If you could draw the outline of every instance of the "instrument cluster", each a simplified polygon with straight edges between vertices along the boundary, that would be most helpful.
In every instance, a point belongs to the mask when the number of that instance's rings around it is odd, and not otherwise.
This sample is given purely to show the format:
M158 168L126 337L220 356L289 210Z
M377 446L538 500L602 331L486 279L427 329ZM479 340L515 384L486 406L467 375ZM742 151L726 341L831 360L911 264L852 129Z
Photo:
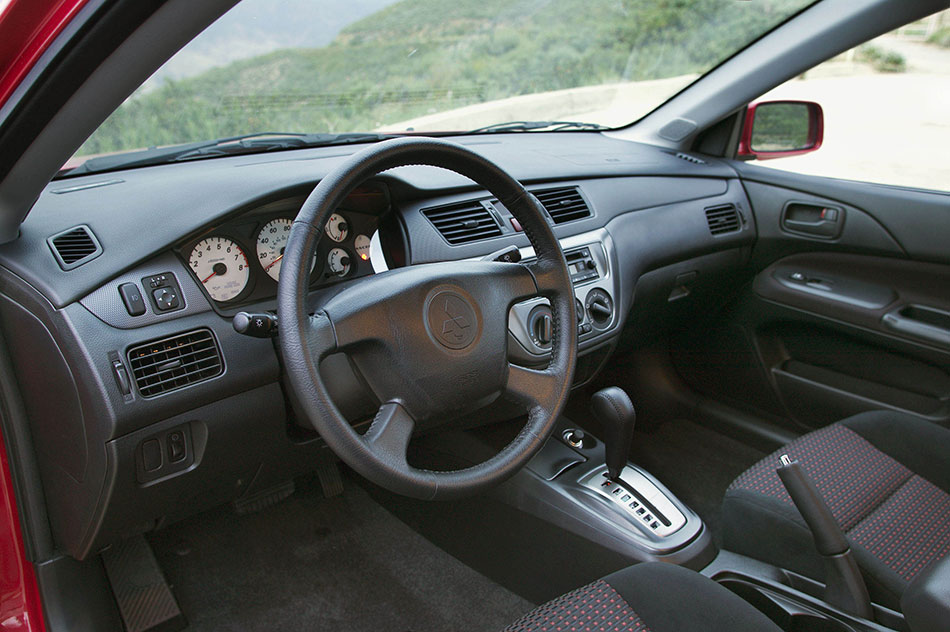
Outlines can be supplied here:
M272 204L215 227L199 237L183 244L178 252L209 297L220 307L229 308L273 298L276 294L284 252L299 204L295 200L284 204ZM389 209L388 196L382 188L364 185L353 192L344 205L329 217L311 263L311 287L318 287L342 280L373 274L371 247L372 238L378 228L380 210Z

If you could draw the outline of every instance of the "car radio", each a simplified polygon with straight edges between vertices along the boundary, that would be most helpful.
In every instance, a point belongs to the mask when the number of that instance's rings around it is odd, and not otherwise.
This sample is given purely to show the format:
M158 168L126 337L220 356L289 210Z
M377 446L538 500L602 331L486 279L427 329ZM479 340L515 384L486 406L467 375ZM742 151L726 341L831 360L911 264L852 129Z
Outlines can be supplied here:
M565 256L570 274L572 283L576 285L599 277L596 263L592 256L588 247L578 249L566 252Z

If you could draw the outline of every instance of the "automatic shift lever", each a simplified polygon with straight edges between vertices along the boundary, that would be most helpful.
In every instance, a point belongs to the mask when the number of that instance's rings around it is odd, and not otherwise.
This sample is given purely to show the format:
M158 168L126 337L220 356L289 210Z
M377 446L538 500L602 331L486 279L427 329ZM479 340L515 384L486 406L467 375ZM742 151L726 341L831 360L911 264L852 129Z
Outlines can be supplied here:
M595 393L591 401L591 409L595 417L602 423L604 430L604 438L608 476L614 480L618 479L627 463L629 449L631 442L637 414L629 397L623 389L614 386L605 388Z

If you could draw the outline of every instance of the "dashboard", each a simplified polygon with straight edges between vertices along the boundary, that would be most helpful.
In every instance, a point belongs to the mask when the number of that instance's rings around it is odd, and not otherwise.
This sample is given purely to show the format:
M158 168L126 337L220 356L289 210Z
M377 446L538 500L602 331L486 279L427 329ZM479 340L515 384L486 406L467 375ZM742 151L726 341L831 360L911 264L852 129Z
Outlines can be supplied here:
M240 307L273 300L276 295L284 250L295 218L303 199L298 198L273 202L208 228L173 249L216 309L222 313L230 313ZM374 273L372 258L374 249L371 242L377 233L380 217L390 210L389 189L382 183L367 183L355 189L329 218L311 264L310 288L316 289Z
M334 458L318 435L299 419L273 339L242 336L231 324L237 312L275 312L282 251L297 211L322 177L359 148L333 147L221 158L65 179L50 183L21 227L21 238L0 246L0 325L20 381L57 548L80 560L121 538L235 499L251 497ZM662 327L668 313L685 309L720 275L730 275L746 262L757 231L745 192L733 168L722 161L683 158L659 148L611 139L599 133L532 133L455 139L505 168L539 198L568 259L576 297L579 356L574 383L588 382L609 362L625 331L648 336L648 327ZM515 247L526 261L535 253L512 215L482 187L448 170L410 165L379 174L355 190L333 213L315 250L307 299L311 309L363 278L403 266L480 258ZM538 297L510 306L508 358L526 366L544 366L550 354L550 313L545 299ZM344 354L329 356L319 368L341 413L359 429L370 421L379 401ZM514 416L501 397L468 423L484 424Z

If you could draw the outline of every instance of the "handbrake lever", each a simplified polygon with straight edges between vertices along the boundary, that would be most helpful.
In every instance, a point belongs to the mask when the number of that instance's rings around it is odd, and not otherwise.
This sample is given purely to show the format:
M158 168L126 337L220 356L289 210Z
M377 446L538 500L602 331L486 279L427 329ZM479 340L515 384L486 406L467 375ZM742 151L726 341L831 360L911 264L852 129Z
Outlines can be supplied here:
M874 620L867 587L852 554L849 543L836 519L811 479L798 462L790 460L788 455L781 455L781 465L776 471L786 489L811 531L817 551L825 561L826 572L825 601L845 612L869 620Z

